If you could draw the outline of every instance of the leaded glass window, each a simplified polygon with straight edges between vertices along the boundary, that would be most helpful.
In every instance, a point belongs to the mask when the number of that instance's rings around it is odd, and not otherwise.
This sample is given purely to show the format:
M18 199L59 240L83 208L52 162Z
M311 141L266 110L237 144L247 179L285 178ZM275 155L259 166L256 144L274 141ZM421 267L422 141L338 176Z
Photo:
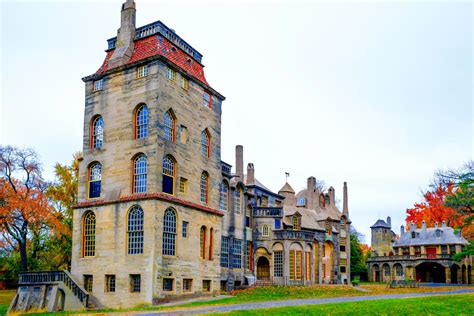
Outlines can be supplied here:
M174 195L174 190L175 168L175 161L173 157L169 156L165 156L163 159L163 169L162 188L162 192Z
M175 138L175 131L176 121L174 115L170 112L172 111L167 111L164 115L164 135L165 139L169 141L174 142Z
M241 268L242 264L242 240L236 239L234 239L233 245L232 260L232 264L233 268Z
M221 257L220 261L221 267L229 267L229 238L223 236L221 242Z
M176 238L176 215L174 210L169 208L165 212L164 216L163 229L163 255L175 256L176 252L175 250L176 246L175 244Z
M144 235L144 213L141 207L135 205L130 211L128 215L127 236L128 234L128 254L139 254L143 253Z
M95 237L96 219L95 214L91 211L87 211L83 218L83 235L82 242L83 240L82 251L83 257L90 257L95 256Z
M101 191L101 177L102 167L100 163L95 163L90 166L89 171L89 198L96 198L100 197Z
M227 182L226 183L225 181L221 183L220 188L220 197L219 204L220 210L227 210L228 206L228 190L229 190Z
M274 276L277 277L282 277L283 275L283 251L274 251Z
M148 135L148 126L149 118L148 107L145 105L141 105L137 110L135 114L135 138L139 139L146 138Z
M268 237L269 235L269 229L268 225L263 225L262 230L262 236L264 237Z
M104 121L102 117L98 116L93 120L92 125L92 132L91 147L94 148L100 148L103 146L104 136Z
M200 199L202 203L208 203L209 189L209 177L207 173L207 172L204 171L201 175L200 184Z
M207 129L201 132L201 152L202 156L206 158L210 158L210 146L211 139L210 135Z
M133 189L133 193L141 193L146 192L147 180L147 158L144 154L140 154L142 155L137 156L134 161L134 168Z

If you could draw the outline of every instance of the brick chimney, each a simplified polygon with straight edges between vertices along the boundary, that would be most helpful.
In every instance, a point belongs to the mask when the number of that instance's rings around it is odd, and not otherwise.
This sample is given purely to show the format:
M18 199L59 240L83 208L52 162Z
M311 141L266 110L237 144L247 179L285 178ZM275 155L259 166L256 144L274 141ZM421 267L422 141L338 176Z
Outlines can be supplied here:
M254 167L253 163L249 163L247 166L247 179L246 184L249 185L255 185Z
M328 191L330 198L330 203L331 205L335 205L335 189L331 186L328 190Z
M312 209L314 209L313 202L313 197L315 189L316 184L316 180L315 177L312 176L307 179L307 190L306 194L307 204L307 208Z
M391 228L391 218L392 217L388 216L386 221L387 225Z
M135 2L132 0L128 0L122 5L121 16L121 23L120 27L117 32L117 38L114 52L111 57L109 61L108 67L109 69L121 66L125 64L130 58L133 52L134 48L134 41L136 29L135 23L136 19L136 13Z
M343 214L347 216L345 217L348 217L348 195L347 182L344 182L343 189Z
M239 178L238 181L244 181L243 176L243 146L241 145L237 145L235 149L235 157L236 161L235 166L236 164L236 174Z

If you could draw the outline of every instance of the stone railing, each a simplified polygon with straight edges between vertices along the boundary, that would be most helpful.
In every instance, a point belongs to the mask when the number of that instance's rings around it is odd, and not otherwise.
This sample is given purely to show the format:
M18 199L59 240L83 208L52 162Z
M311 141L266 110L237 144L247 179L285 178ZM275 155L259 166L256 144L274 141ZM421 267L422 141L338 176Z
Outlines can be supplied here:
M253 210L253 216L256 217L282 217L283 213L283 209L280 207L254 207Z
M44 284L62 282L70 289L73 293L82 303L87 308L89 301L89 293L77 284L69 273L68 271L46 271L44 272L23 272L19 273L19 285L25 285Z
M308 241L313 241L315 236L313 232L304 231L288 230L275 230L274 233L276 239L300 239Z
M368 261L380 261L399 260L410 260L431 259L439 259L450 260L452 259L452 255L448 254L417 254L415 255L404 255L382 256L378 256L369 258Z
M283 277L272 277L260 278L256 280L256 285L259 286L277 285L282 286L303 286L312 285L314 281L310 280L297 280L291 279L287 276Z

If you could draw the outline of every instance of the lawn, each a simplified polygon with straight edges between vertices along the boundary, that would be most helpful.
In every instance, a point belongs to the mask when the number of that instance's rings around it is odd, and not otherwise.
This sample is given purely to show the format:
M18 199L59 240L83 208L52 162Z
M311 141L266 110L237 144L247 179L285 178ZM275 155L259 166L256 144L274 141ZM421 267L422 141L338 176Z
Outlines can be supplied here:
M474 315L474 294L464 294L460 295L456 295L416 298L394 299L367 301L343 303L337 303L321 305L307 305L295 307L287 307L240 311L228 313L230 315L330 315L413 315Z
M16 292L15 290L0 290L0 315L6 315L6 313L11 302Z

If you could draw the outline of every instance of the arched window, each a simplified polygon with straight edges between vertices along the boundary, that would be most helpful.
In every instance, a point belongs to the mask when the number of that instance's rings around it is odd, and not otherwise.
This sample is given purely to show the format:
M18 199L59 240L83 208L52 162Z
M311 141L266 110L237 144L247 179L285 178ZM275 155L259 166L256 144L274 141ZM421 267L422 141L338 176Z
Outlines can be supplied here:
M176 214L174 210L169 207L165 212L164 216L163 229L163 255L174 256L176 252L175 248L176 234Z
M173 157L168 155L163 158L163 169L162 190L163 192L169 194L173 195L174 193L175 179L175 172L176 170L175 161Z
M384 275L386 276L390 276L390 266L387 264L385 264L384 267Z
M220 210L227 210L228 208L228 192L229 188L227 182L225 181L223 181L220 186L220 197L219 204Z
M91 211L87 211L83 217L82 230L82 235L83 233L82 240L83 244L82 245L82 257L90 257L95 256L95 235L96 219L95 214Z
M200 198L202 203L206 203L207 205L209 198L209 177L207 172L203 171L201 175L200 184Z
M103 146L104 136L104 121L102 117L101 116L97 116L92 120L91 127L91 136L90 147L93 148L100 148Z
M295 216L294 214L292 220L293 226L293 230L300 230L300 224L299 215L298 217L295 213Z
M202 156L206 158L210 158L211 148L211 139L209 131L206 128L201 134L201 150Z
M144 234L144 229L143 225L144 219L144 213L141 207L135 206L129 211L128 218L127 232L128 246L128 254L143 254Z
M211 260L213 259L213 228L210 228L209 237L209 252L208 259Z
M175 138L175 131L176 121L173 113L169 109L164 115L164 133L165 139L169 141L174 142Z
M296 205L303 206L305 205L305 199L304 197L300 197L298 200L298 204Z
M396 264L395 266L396 270L396 275L399 277L403 276L403 268L400 264Z
M236 213L240 213L242 205L241 202L241 198L242 194L241 189L240 187L236 187L235 191L234 192L234 197L233 206L234 210Z
M133 193L139 193L146 192L147 180L147 158L144 154L140 154L134 159L133 164Z
M148 108L146 105L142 105L137 108L137 109L135 113L135 138L138 139L146 138L148 135L148 127L149 117Z
M88 193L89 198L99 198L101 193L101 177L102 167L100 163L97 162L92 164L89 168L88 176L89 190L89 195Z
M206 236L207 228L204 226L202 226L200 230L200 257L203 259L205 259L206 250L205 248L206 240Z
M262 236L264 237L268 237L269 235L269 229L268 225L263 225L262 230Z

